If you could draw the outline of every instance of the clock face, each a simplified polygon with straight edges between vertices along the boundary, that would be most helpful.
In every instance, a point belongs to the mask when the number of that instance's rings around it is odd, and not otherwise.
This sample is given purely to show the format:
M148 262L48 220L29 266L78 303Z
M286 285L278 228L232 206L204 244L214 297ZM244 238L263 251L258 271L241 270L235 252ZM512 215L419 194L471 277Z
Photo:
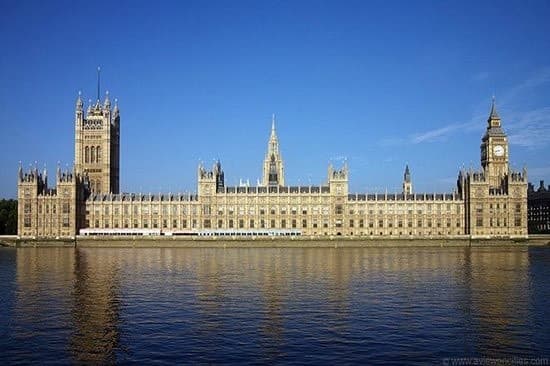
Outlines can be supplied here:
M498 145L496 146L495 146L493 151L495 155L499 157L504 155L504 150L503 146Z

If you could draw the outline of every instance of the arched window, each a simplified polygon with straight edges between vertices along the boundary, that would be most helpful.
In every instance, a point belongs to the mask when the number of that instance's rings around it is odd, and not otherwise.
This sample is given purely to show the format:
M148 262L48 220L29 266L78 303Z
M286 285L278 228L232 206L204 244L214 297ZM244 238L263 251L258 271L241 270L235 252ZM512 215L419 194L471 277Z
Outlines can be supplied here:
M91 148L91 163L95 163L96 161L95 147L93 145Z
M96 185L96 192L99 192L97 193L101 192L101 180L97 180Z
M84 153L85 157L85 163L89 163L89 148L87 145L85 148L85 155Z
M101 147L99 146L97 146L96 151L96 157L97 163L101 163Z
M94 180L90 180L90 188L92 192L95 192L95 182Z

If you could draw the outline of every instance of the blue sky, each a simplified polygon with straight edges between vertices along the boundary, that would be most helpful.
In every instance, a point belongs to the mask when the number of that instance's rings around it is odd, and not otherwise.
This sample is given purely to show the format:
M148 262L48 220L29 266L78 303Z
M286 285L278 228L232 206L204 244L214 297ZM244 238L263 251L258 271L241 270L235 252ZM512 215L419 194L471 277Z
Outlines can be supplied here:
M460 166L479 166L479 147L493 93L511 144L511 163L515 168L528 167L530 181L550 180L550 1L487 2L287 1L180 1L176 2L28 1L0 1L0 130L3 148L0 157L0 197L15 197L17 164L46 166L52 174L57 163L72 165L74 153L74 106L79 89L86 99L96 97L96 66L102 66L102 90L118 98L121 111L121 190L140 192L196 191L196 167L200 159L208 165L220 157L226 176L226 184L233 185L241 179L259 179L270 130L271 114L275 113L288 184L323 184L330 160L337 166L348 159L351 191L399 191L405 164L410 164L415 191L452 191Z

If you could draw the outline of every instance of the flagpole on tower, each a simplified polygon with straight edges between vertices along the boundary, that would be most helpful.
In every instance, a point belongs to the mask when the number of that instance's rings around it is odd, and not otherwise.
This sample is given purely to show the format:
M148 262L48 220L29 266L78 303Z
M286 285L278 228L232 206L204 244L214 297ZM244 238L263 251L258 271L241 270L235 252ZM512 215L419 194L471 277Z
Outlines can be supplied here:
M100 98L100 66L98 66L97 69L97 99L99 102Z

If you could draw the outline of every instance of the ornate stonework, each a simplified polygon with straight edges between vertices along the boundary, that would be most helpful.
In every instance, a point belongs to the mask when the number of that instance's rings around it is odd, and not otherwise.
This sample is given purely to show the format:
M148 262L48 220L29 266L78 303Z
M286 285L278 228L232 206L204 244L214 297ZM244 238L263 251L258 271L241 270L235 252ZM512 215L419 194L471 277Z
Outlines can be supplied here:
M120 121L119 111L117 101L112 109L108 91L102 104L98 98L95 104L90 101L85 117L83 110L83 105L80 95L77 100L75 115L75 171L80 174L88 174L91 192L100 192L119 193L119 155Z
M85 117L80 95L76 104L75 131L75 165L73 171L57 172L56 189L48 189L46 172L41 173L35 168L24 174L20 167L18 182L19 216L18 235L26 237L43 237L72 236L80 234L131 235L188 235L235 236L284 235L411 238L428 237L527 237L527 173L510 171L508 142L493 101L486 132L481 143L481 171L459 171L456 190L449 193L413 193L411 174L407 165L403 179L403 192L398 194L348 193L349 176L347 164L338 169L329 166L326 184L318 186L289 186L285 184L284 169L274 118L263 168L263 178L260 186L225 186L223 168L218 160L210 170L199 164L197 194L119 194L119 146L120 114L117 104L112 108L107 94L104 103L90 104Z

